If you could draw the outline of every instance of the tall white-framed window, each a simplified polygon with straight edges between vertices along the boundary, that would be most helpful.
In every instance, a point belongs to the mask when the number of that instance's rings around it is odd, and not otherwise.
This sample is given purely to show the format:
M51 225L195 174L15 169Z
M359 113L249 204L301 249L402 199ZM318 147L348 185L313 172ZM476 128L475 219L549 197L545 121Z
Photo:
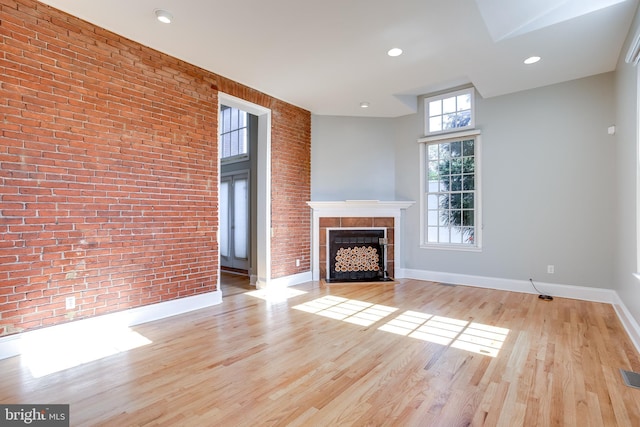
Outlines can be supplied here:
M475 108L475 92L473 87L426 98L424 101L425 121L425 135L433 135L465 130L474 128L475 124L474 110Z
M480 250L482 225L480 171L481 135L479 130L472 130L452 134L432 136L419 139L420 147L421 177L421 247L430 248L468 250Z

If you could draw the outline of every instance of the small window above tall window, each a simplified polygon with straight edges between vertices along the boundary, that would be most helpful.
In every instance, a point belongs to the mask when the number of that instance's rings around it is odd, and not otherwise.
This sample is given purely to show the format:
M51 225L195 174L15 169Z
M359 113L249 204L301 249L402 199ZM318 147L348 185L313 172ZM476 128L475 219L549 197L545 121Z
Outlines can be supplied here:
M474 128L474 88L468 88L461 90L447 93L425 99L425 135L431 135L459 131Z

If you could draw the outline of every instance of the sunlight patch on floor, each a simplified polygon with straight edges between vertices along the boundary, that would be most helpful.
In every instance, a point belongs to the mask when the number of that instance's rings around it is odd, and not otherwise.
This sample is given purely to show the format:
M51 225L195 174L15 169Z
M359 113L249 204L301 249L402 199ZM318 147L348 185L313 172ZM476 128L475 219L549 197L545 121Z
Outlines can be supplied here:
M152 341L127 327L121 326L101 325L91 324L91 326L65 325L57 330L51 330L35 331L21 338L20 344L23 363L27 366L33 376L37 378L97 360L122 352L146 345L151 343Z
M451 346L455 348L471 351L476 353L485 354L495 357L499 352L508 334L509 329L475 323L471 323L456 340Z
M380 330L438 344L494 357L498 354L508 334L509 329L492 326L451 318L412 311L406 311L378 328Z
M273 303L283 302L290 298L305 294L308 292L295 289L288 287L273 287L271 288L259 289L254 291L246 292L245 295L251 296L257 298Z
M293 307L294 309L327 317L362 326L368 326L373 324L399 309L397 308L334 296L329 295Z
M380 326L378 330L438 344L493 357L497 356L510 330L508 329L468 321L409 310L402 313ZM399 309L397 308L332 295L328 295L291 307L294 309L338 320L363 326L369 326L380 321Z

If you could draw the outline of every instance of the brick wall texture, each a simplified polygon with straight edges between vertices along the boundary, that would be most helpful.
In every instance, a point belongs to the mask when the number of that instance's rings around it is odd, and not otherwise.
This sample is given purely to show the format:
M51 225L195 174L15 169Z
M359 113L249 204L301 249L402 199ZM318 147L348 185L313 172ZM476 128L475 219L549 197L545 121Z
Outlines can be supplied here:
M219 90L272 110L272 278L310 270L310 212L305 202L310 199L310 113L227 79L138 44L33 0L3 0L0 6L0 294L0 336L97 315L213 291L218 286L218 161L217 126ZM76 309L65 310L65 298L75 296Z

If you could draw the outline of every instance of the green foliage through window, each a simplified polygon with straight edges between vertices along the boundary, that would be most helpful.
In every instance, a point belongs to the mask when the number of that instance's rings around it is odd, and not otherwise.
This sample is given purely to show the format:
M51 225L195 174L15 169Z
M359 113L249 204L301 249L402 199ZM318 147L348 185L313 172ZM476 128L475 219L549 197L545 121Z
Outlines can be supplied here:
M458 91L431 97L425 99L425 134L427 135L457 131L474 127L474 92L473 88L469 88Z
M427 145L428 176L427 181L427 243L439 243L475 245L476 222L476 143L474 138L439 143L434 143Z

